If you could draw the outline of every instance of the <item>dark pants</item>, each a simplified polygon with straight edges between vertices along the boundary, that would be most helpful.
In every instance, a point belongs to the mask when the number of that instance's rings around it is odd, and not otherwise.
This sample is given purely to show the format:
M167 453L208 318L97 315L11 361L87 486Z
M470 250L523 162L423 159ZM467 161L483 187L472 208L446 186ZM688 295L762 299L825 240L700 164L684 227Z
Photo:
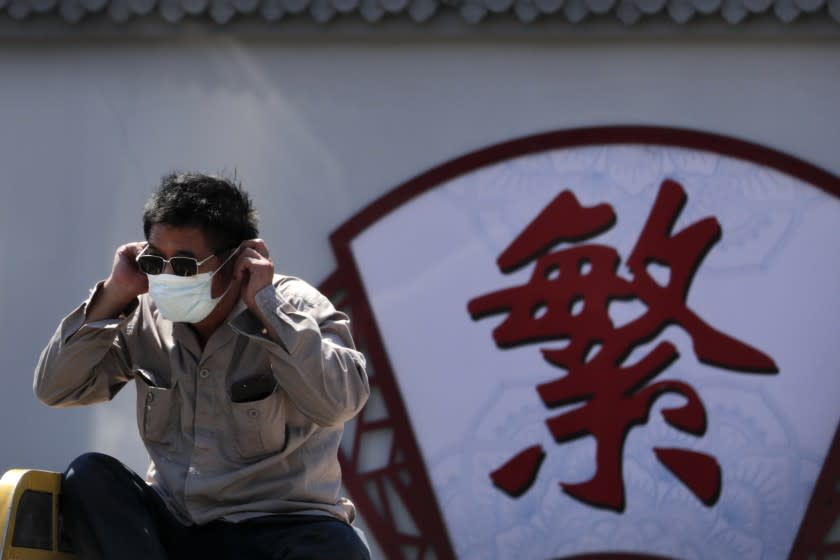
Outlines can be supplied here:
M256 518L238 523L216 521L203 525L184 526L170 513L157 493L136 474L114 458L99 453L88 453L73 461L65 474L62 488L64 520L75 551L84 560L189 560L193 559L244 560L370 560L368 547L354 528L338 519L325 516L297 515L274 515Z

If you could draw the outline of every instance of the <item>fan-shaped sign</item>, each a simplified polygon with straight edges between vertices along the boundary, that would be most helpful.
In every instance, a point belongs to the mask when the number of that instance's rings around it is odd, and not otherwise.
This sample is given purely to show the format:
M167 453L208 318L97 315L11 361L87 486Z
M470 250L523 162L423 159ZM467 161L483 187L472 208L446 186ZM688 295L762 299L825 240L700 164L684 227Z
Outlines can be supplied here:
M840 180L800 160L745 142L710 134L662 128L614 127L556 132L512 141L452 160L391 191L338 229L332 239L340 267L323 287L353 315L358 338L372 365L373 397L362 417L349 429L341 451L346 484L389 558L540 559L616 554L639 557L768 559L832 551L825 534L838 512L816 498L834 496L840 393L840 297L840 245L835 242L840 221Z

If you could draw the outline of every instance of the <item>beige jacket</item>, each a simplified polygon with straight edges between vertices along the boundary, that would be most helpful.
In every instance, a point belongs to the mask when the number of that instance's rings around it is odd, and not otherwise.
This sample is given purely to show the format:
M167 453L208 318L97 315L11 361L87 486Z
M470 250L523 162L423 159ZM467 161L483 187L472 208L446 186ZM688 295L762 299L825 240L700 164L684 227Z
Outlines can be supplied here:
M221 518L236 521L269 513L326 513L348 522L355 516L352 503L338 496L341 480L337 454L344 423L358 413L370 395L363 354L355 350L347 318L313 287L298 278L276 275L273 284L258 292L256 301L280 340L273 340L261 322L240 302L225 322L208 340L203 350L189 326L160 318L152 300L145 294L119 318L84 324L88 300L63 320L41 356L35 372L34 391L41 402L58 407L81 405L109 400L128 382L134 380L137 391L137 423L151 460L147 478L176 516L186 523L202 523ZM264 390L248 395L251 387Z

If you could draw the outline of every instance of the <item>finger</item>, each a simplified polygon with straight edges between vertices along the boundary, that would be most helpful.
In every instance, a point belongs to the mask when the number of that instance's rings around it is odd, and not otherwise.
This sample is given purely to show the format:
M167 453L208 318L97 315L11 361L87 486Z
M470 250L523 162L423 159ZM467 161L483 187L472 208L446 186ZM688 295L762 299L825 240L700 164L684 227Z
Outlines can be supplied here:
M249 258L243 261L239 274L241 278L247 277L248 288L256 290L270 283L274 276L274 269L272 264L267 259L261 258Z
M132 245L131 250L132 256L136 258L140 253L146 250L148 246L148 242L138 242L133 244Z
M132 242L122 246L119 252L131 258L136 258L136 256L140 254L140 252L144 250L148 244L147 242Z
M241 246L244 248L248 248L254 250L258 253L264 257L269 258L269 252L264 240L260 239L252 239L243 242Z
M247 248L242 251L242 253L238 259L252 259L258 262L263 262L271 265L271 259L265 256L257 250L253 248Z
M258 267L262 267L271 263L268 260L257 254L256 256L252 255L248 255L244 256L241 260L242 267L250 270Z
M247 254L243 254L237 259L235 273L237 279L241 279L246 272L249 272L261 262L261 259L255 257Z

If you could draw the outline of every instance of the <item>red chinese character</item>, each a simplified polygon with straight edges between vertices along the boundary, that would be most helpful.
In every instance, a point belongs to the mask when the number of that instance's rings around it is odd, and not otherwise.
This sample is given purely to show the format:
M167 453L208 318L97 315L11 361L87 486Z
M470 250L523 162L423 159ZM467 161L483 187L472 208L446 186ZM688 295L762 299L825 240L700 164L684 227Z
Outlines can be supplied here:
M625 280L616 274L621 259L613 247L589 243L546 253L556 243L578 243L605 232L615 223L615 213L608 204L583 208L572 193L565 190L540 213L498 258L498 266L505 274L537 260L529 283L484 295L469 301L468 310L474 320L499 312L508 315L492 334L500 349L552 339L568 341L565 347L541 350L545 361L568 372L565 376L537 386L538 393L548 409L579 403L578 407L545 421L556 442L564 442L590 434L596 441L596 473L590 481L561 485L566 493L593 506L623 511L626 502L621 470L623 447L630 428L646 423L654 401L665 393L682 395L686 404L661 411L665 421L675 428L699 436L706 432L706 414L702 401L690 384L669 380L648 384L679 357L675 346L663 341L634 365L623 365L626 358L636 347L654 339L668 325L679 325L690 335L697 358L711 365L749 373L777 373L776 365L769 356L709 326L685 304L691 281L705 255L720 238L720 226L715 218L704 218L674 235L670 234L686 200L684 189L675 181L665 180L661 186L649 218L627 262L633 280ZM721 492L721 473L717 460L706 454L683 449L654 448L657 458L707 506L715 504ZM533 482L546 453L537 444L522 451L490 475L495 485L515 498L525 492ZM614 326L607 311L610 301L636 299L646 306L645 313L619 328ZM646 270L651 262L669 268L670 278L661 286Z

